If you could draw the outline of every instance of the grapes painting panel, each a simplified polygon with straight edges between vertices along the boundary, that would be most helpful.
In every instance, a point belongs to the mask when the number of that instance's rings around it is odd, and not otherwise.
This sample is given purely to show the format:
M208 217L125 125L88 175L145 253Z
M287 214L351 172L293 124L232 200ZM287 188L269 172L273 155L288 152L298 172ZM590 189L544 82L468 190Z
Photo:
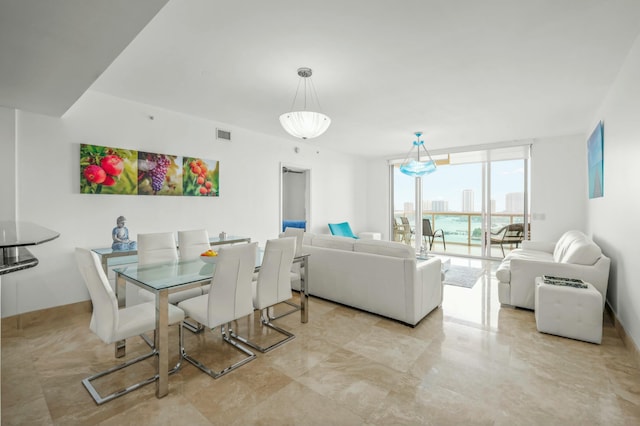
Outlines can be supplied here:
M183 168L183 195L187 196L214 197L219 196L219 161L190 157L184 157Z
M181 157L170 155L144 152L140 151L138 154L138 195L182 195L183 191L182 184L182 164Z
M80 149L80 193L93 194L137 194L137 175L138 155L137 151L101 146L81 144Z

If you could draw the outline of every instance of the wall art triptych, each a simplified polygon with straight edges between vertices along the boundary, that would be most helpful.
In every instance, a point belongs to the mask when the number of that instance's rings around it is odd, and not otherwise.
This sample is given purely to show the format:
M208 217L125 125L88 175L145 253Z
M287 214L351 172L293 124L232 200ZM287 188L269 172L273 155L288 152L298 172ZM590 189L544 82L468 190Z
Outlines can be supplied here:
M219 161L139 151L85 144L80 145L80 192L84 194L118 194L219 197Z

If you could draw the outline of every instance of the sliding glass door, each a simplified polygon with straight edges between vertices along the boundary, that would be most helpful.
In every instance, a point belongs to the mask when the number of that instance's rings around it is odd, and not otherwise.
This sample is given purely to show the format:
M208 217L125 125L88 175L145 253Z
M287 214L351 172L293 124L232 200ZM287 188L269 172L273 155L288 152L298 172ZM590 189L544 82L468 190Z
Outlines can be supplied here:
M444 240L426 235L420 236L423 245L435 252L487 257L501 257L516 246L513 238L502 239L505 227L512 224L520 224L513 227L529 230L528 220L528 169L529 145L443 153L431 153L438 165L436 172L422 177L422 206L416 209L415 179L399 173L399 164L391 163L393 198L392 226L395 240L416 246L415 224L417 219L429 219L432 230L435 234L444 233Z
M489 191L488 208L486 212L489 231L486 240L485 256L492 257L502 257L512 249L519 247L519 241L527 238L530 231L529 218L525 213L528 209L528 161L523 159L497 160L488 163L489 182Z

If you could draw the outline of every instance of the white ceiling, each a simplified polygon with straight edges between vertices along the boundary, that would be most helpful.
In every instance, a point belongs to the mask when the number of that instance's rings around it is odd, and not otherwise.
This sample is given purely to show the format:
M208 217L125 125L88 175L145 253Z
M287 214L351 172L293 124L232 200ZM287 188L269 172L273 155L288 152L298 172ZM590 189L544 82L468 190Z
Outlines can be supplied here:
M429 149L582 133L592 125L598 109L640 30L640 0L325 0L321 2L282 0L170 0L92 85L93 90L229 124L293 140L279 125L278 116L290 108L298 81L296 69L304 65L314 70L313 80L324 112L332 118L332 125L323 136L304 143L367 156L387 156L406 153L416 130L422 130ZM85 43L102 43L104 38L94 37L103 16L112 36L121 37L138 31L122 31L120 22L114 24L112 16L129 19L129 6L141 2L120 1L120 8L107 6L115 2L94 0L91 7L66 10L57 23L64 29L65 21L91 17L75 36ZM80 57L67 64L64 49L69 43L65 39L56 45L41 35L26 40L40 45L39 54L67 70L97 62ZM18 66L40 64L13 50L7 57ZM79 95L71 90L50 96L68 107ZM0 102L5 105L6 78L3 64L0 73ZM162 0L144 3L150 8L139 16L153 16ZM81 0L40 1L36 4L82 4ZM50 5L39 19L46 19L57 10ZM33 0L0 0L4 3L33 4ZM0 41L2 63L6 61L4 41ZM29 24L31 32L38 29L38 20ZM22 107L18 93L12 106ZM96 70L84 74L95 79ZM6 36L6 29L1 29L0 40Z
M89 87L168 0L147 0L136 2L124 0L0 0L0 105L60 117Z

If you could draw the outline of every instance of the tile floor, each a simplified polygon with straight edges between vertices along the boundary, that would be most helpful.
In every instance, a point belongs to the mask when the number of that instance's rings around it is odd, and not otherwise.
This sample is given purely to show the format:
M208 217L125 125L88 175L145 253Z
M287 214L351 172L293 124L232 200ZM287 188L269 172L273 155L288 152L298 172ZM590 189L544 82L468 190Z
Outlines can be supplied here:
M625 347L608 317L605 321L602 346L538 333L532 311L501 307L497 298L497 284L491 271L497 264L455 257L453 263L484 267L486 272L472 289L445 286L444 304L413 329L399 323L311 297L309 323L301 324L297 312L277 321L298 336L294 340L215 381L188 363L170 379L169 396L156 400L154 384L97 407L82 385L80 379L114 364L112 345L104 345L88 328L90 314L85 303L21 318L2 320L2 425L54 424L218 425L457 425L640 425L640 370L632 351ZM214 367L221 367L220 361L238 356L215 335L186 335L188 350ZM108 388L121 379L133 380L151 373L153 365L150 361L99 385ZM238 330L266 340L272 336L259 336L253 320L239 322ZM147 349L140 338L128 340L128 356L142 353ZM177 342L177 331L172 329L172 342ZM200 350L205 345L210 352Z

